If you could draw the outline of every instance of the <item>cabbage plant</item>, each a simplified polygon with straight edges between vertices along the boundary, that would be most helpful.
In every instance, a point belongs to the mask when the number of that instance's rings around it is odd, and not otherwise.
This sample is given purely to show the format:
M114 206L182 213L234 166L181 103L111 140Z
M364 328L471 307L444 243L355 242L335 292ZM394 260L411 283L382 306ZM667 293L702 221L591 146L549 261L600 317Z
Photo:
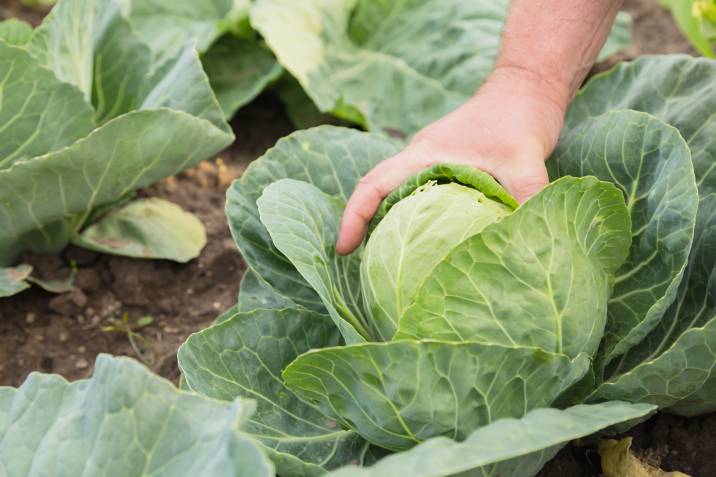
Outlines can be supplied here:
M194 48L186 44L160 63L155 61L149 48L133 32L114 0L62 0L35 30L14 20L0 28L0 72L2 97L0 115L0 267L10 267L22 252L57 252L71 241L97 250L143 257L155 257L186 261L196 256L206 242L203 227L197 219L165 202L143 202L114 214L107 212L113 206L123 204L135 190L175 174L215 154L233 141L234 135L227 124ZM12 267L0 271L0 297L27 288L28 267ZM158 243L172 236L175 244ZM149 225L147 217L159 217ZM99 225L87 232L88 225Z
M716 136L714 80L716 63L680 55L644 57L595 77L580 91L567 114L564 132L549 162L552 184L520 206L491 177L461 164L440 164L410 179L383 202L364 247L346 258L336 255L334 247L341 212L358 179L376 163L400 150L402 143L382 136L323 126L288 136L252 165L228 193L227 212L234 237L251 268L243 282L237 306L222 316L218 324L191 337L178 353L188 387L213 398L253 397L259 402L245 429L262 443L281 475L315 475L351 463L337 475L386 475L393 469L409 469L417 475L533 475L571 438L559 425L573 406L606 406L623 413L624 424L653 406L686 416L716 410L716 328L713 281L716 252L713 239ZM531 419L535 415L546 416L537 439ZM503 440L503 425L515 432ZM384 453L395 453L371 466Z

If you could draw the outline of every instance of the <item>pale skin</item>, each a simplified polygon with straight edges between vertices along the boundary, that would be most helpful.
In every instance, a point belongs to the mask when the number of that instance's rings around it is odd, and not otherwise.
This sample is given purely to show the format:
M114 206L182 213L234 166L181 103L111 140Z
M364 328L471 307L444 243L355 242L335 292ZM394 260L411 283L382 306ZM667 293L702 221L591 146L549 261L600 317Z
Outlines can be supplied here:
M438 162L469 164L494 176L519 202L523 202L548 184L545 161L557 143L567 107L594 62L606 39L623 0L513 0L502 35L502 45L494 70L484 84L468 102L448 115L422 129L402 152L381 162L360 180L347 205L342 218L336 249L339 254L349 254L362 243L369 222L382 200L408 177Z

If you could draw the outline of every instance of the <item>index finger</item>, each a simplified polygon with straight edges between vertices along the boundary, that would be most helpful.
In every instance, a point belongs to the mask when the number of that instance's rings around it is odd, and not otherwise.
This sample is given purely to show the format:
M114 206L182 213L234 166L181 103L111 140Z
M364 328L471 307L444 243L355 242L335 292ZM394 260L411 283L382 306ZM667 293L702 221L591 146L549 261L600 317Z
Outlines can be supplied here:
M336 245L336 251L342 255L348 254L357 248L361 243L366 233L368 225L383 199L394 189L400 185L406 178L421 170L423 166L408 160L405 154L401 153L380 163L365 175L357 184L345 208L341 221L338 239Z

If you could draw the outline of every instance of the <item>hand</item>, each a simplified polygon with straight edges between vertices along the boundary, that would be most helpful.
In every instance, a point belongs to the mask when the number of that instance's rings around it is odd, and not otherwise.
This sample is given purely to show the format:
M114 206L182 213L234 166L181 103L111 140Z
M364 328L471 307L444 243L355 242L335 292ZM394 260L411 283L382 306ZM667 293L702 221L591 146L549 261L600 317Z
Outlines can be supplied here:
M384 198L407 178L437 163L456 163L467 164L491 174L521 203L548 184L548 177L544 162L555 146L561 129L568 99L559 97L558 91L528 72L507 68L496 70L473 98L458 109L420 131L402 152L381 162L360 180L347 205L342 218L336 249L339 254L348 254L361 244L369 222Z

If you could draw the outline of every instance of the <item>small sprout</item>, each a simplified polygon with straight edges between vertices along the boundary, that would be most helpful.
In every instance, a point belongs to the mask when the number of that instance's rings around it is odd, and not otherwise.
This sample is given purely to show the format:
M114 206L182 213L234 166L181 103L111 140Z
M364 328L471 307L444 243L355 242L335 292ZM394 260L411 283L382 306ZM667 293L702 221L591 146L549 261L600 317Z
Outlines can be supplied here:
M109 318L110 324L102 328L102 331L110 333L118 333L125 334L135 354L140 360L146 364L151 365L157 360L152 346L148 339L136 331L137 330L148 326L153 323L153 317L147 315L140 318L133 323L130 320L128 313L124 312L119 319L113 318Z

